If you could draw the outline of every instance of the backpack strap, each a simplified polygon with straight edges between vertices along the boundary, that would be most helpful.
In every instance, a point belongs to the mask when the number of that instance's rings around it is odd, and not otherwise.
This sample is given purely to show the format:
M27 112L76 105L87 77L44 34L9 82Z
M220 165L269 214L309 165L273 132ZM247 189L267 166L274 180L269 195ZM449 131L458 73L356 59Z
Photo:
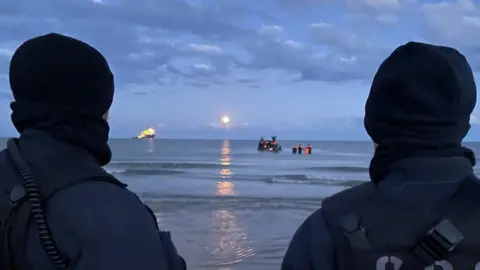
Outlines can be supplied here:
M434 224L420 239L410 252L413 258L412 263L422 267L427 267L434 264L439 261L447 260L460 244L464 241L465 237L462 232L462 228L465 223L468 223L468 219L474 212L478 211L478 205L474 202L478 200L478 196L480 193L480 183L476 177L471 177L464 181L459 189L447 203L447 205L443 207L435 214L439 217ZM410 269L411 264L405 263L401 269Z
M353 248L363 249L367 249L371 248L370 243L366 235L366 231L361 222L361 217L356 214L351 214L346 216L341 219L340 223L344 230L344 235L351 246Z

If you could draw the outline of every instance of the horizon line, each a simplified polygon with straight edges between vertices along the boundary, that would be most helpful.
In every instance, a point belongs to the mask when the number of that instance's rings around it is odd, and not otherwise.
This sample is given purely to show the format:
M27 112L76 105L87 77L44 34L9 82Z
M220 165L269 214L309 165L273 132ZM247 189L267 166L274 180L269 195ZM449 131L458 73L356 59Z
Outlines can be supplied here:
M161 140L197 140L212 141L219 140L242 141L256 141L259 139L249 138L220 138L222 137L214 138L200 138L164 137L157 137L153 139L137 139L130 137L110 137L109 140L132 140L136 141ZM287 138L279 140L281 141L305 140L313 141L328 142L368 142L372 143L372 140L366 139L326 139L304 138ZM467 139L467 140L462 141L468 143L480 143L480 139L475 140L471 140ZM0 136L0 139L18 138L18 136Z
M372 140L366 139L326 139L304 138L285 138L278 141L306 140L314 141L331 142L369 142L373 143ZM152 139L155 140L211 140L233 140L242 141L240 140L249 141L256 141L259 139L247 138L184 138L178 137L180 138L168 137L159 137L157 138ZM153 140L151 139L138 139L127 137L112 137L109 139L118 140L123 140L127 139L132 140ZM480 139L476 140L465 140L462 142L467 142L480 143Z

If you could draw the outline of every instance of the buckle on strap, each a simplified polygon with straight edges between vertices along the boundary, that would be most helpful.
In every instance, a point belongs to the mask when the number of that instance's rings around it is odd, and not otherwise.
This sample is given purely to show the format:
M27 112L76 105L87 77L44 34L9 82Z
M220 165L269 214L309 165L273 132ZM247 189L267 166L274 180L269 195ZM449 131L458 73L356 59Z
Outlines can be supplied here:
M341 223L342 228L343 226L344 232L344 236L346 237L352 248L367 249L371 248L370 243L367 237L366 232L361 223L360 216L353 214L346 216L342 218Z
M448 259L449 255L465 237L448 219L443 219L436 225L427 232L427 233L414 248L412 252L415 255L421 260L429 265L435 263L433 262Z

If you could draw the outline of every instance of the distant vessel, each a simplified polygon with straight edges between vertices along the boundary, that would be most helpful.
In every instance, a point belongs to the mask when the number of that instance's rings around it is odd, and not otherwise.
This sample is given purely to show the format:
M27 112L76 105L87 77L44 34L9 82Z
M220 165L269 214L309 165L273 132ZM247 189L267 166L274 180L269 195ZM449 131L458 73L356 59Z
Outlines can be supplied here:
M155 138L155 130L152 128L148 128L144 130L139 134L140 135L134 137L134 139L151 139Z

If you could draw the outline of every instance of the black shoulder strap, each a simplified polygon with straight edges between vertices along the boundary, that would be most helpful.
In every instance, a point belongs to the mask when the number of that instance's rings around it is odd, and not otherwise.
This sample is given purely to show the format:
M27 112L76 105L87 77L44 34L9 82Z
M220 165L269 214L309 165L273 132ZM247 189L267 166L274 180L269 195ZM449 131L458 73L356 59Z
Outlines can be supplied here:
M370 244L366 235L365 229L362 224L362 217L357 213L353 213L349 211L345 211L346 208L350 208L351 205L355 205L360 206L371 201L365 202L365 197L371 197L375 196L376 188L373 183L369 182L343 191L332 196L322 201L322 209L326 221L335 238L338 245L346 239L349 246L353 248L369 248ZM340 225L341 230L337 230L337 224ZM331 224L332 221L336 224Z
M413 260L411 263L424 267L432 265L437 261L447 260L457 247L465 238L461 230L462 226L475 211L478 211L478 204L474 203L478 200L480 193L480 184L476 178L473 177L464 181L459 189L443 209L439 209L439 213L434 214L438 217L434 224L423 236L413 248L411 252ZM408 263L403 265L401 269L411 269Z

